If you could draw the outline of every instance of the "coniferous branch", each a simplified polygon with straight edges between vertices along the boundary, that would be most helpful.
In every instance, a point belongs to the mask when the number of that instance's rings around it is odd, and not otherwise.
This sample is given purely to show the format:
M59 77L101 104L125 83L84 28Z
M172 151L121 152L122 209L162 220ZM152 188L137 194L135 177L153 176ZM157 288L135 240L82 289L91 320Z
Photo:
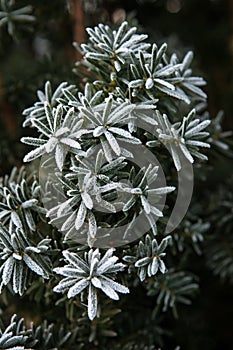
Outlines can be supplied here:
M192 98L192 97L196 97L198 99L202 101L205 101L207 97L206 93L199 87L206 85L206 83L203 77L198 77L191 75L193 74L191 66L191 64L193 60L194 55L192 51L189 51L184 57L180 67L178 71L176 71L176 74L177 78L180 77L180 81L177 87L177 89L181 94L184 93ZM171 62L174 64L178 64L179 62L178 58L176 54L171 55Z
M166 101L166 97L183 101L188 104L195 100L206 100L206 94L202 91L200 87L206 84L202 77L193 76L192 70L190 66L193 58L193 54L190 50L180 63L175 53L170 58L166 55L167 45L165 42L159 49L154 43L150 53L151 44L147 43L137 43L134 36L146 39L146 37L134 34L130 39L131 33L135 33L135 28L129 29L126 35L128 39L121 50L115 47L114 41L119 39L127 29L127 23L123 22L118 31L113 31L107 26L102 25L98 26L93 29L88 28L89 42L80 46L83 50L84 60L81 62L77 62L77 67L74 71L79 75L82 70L80 66L83 66L84 71L88 71L90 79L96 87L100 87L118 96L120 87L125 97L127 96L131 99L161 99ZM76 42L76 48L80 49Z
M142 142L137 138L132 136L131 133L123 129L122 125L124 126L127 122L129 118L129 113L134 109L134 105L131 104L126 101L126 102L122 104L118 103L116 108L114 108L112 95L106 101L105 106L98 106L102 109L100 113L96 112L89 106L84 107L80 107L81 116L86 117L92 126L91 132L94 138L99 138L106 158L110 163L113 159L112 152L113 152L118 156L122 155L126 155L125 151L120 146L117 139L128 143L139 144Z
M129 56L129 53L135 51L144 50L148 48L150 44L142 42L147 38L147 35L143 34L142 35L136 34L137 28L135 27L129 28L128 22L123 22L117 31L112 29L106 25L100 24L93 29L89 28L86 29L89 35L90 43L81 45L82 52L84 53L87 60L107 61L107 63L112 64L116 71L120 71L126 60Z
M75 93L77 90L75 85L70 85L66 82L62 82L62 83L58 85L53 93L52 88L51 82L47 81L44 88L44 92L40 90L37 91L37 95L40 101L34 103L34 105L23 110L23 115L25 116L25 120L23 123L24 127L28 126L32 126L32 120L37 119L40 121L45 121L46 123L46 118L45 105L48 105L52 109L58 106L59 103L62 103L63 105L67 105L66 93L70 92L71 93Z
M130 66L131 74L131 78L127 86L134 91L132 91L133 96L135 96L142 91L145 91L149 98L153 96L166 95L179 99L183 100L187 103L189 103L189 100L184 93L178 93L176 90L175 84L179 83L182 80L176 77L176 71L178 71L181 66L180 64L164 64L163 60L167 47L165 43L158 49L156 44L153 45L151 54L141 52L140 50L139 55L139 60L133 52L131 55L131 60L132 62Z
M216 149L216 151L224 154L231 157L233 156L232 149L232 144L233 146L232 139L233 131L229 130L227 131L223 131L223 125L222 127L224 115L223 111L219 111L215 118L212 118L210 127L209 128L210 132L210 136L207 140L209 144L210 143L213 149Z
M154 280L152 279L148 280L148 283L144 286L146 286L148 296L152 296L156 295L157 299L156 301L157 305L154 310L156 314L160 308L164 312L171 308L174 316L176 318L178 317L177 308L177 304L181 303L187 305L191 304L190 296L191 298L198 290L199 286L196 282L196 278L191 274L189 274L183 271L177 272L173 270L175 269L170 269L166 274L162 274L157 276Z
M118 257L113 256L113 249L109 249L102 258L97 248L95 251L91 250L85 254L84 260L80 258L77 254L66 251L63 252L63 257L67 260L68 264L63 267L59 267L54 269L55 272L65 277L54 289L54 291L60 293L68 290L67 298L71 298L79 294L87 288L88 288L88 316L92 321L97 315L97 309L98 305L97 292L98 289L102 290L108 297L114 300L119 300L119 297L117 293L129 293L128 288L120 284L109 277L124 269L124 264L120 263L117 263Z
M171 242L170 246L173 253L176 254L184 252L187 248L187 245L191 245L192 249L197 253L195 254L201 255L202 253L203 243L206 237L206 233L207 233L210 227L210 222L203 222L203 220L196 218L191 218L187 217L173 235L173 242Z
M154 186L150 188L151 183L155 181L158 175L158 166L153 166L151 163L146 170L143 166L137 174L133 166L129 174L129 179L131 187L126 186L122 184L122 191L131 195L131 198L124 204L123 209L124 212L127 212L135 210L135 205L139 204L140 212L144 212L147 219L155 236L157 234L156 223L156 218L164 216L160 208L159 200L162 196L175 190L175 186L170 186L154 188Z
M121 310L112 308L111 301L110 299L105 302L105 307L101 311L101 315L98 315L94 322L90 323L90 320L85 313L80 317L79 328L79 333L86 334L89 342L89 344L93 344L105 343L107 347L107 345L111 339L117 337L118 333L114 324L114 319L116 315L120 314ZM85 339L79 336L78 339L79 343L84 345Z
M134 264L134 266L137 270L138 275L141 281L144 281L147 276L150 277L156 275L159 271L164 274L167 270L164 263L162 259L166 254L164 251L166 248L171 237L172 236L168 236L162 240L160 244L158 245L156 238L152 239L148 234L144 241L140 241L137 247L136 252L136 256L128 255L123 256L123 260L131 264ZM133 268L130 266L129 271Z
M93 212L94 202L98 204L100 208L103 208L109 212L116 212L116 203L112 204L108 199L109 198L104 199L105 193L114 190L120 186L117 181L117 176L121 176L121 169L125 167L127 163L124 161L124 157L120 157L108 164L105 164L106 161L102 149L97 154L96 159L91 158L91 152L88 152L88 157L80 158L82 157L77 156L71 159L71 163L70 172L65 175L65 177L59 177L59 181L63 186L64 194L67 199L55 207L53 207L47 212L47 216L54 218L50 221L53 223L57 222L62 215L67 215L61 227L61 230L66 232L65 240L74 234L74 227L77 231L84 226L86 221L88 222L88 242L91 247L97 231L97 223L94 211Z
M83 123L83 120L78 120L74 113L74 109L70 108L64 116L63 113L63 109L62 105L58 105L56 110L51 109L50 105L45 102L44 106L46 115L46 123L35 118L32 119L32 126L36 128L43 136L43 138L22 137L21 142L37 147L36 149L28 153L24 158L24 162L29 162L47 153L48 154L54 152L55 156L56 163L59 170L62 170L63 165L66 156L69 149L72 148L73 152L80 150L81 146L77 139L81 136L84 131L81 131L81 127Z
M35 21L37 19L31 14L33 9L30 5L21 8L15 9L14 10L14 5L15 1L13 0L1 0L0 5L0 28L3 26L7 26L7 30L9 35L15 37L16 33L17 24L20 23L31 23Z
M51 239L44 239L36 245L29 240L21 229L14 230L10 229L7 230L4 226L0 225L0 244L1 268L0 266L1 282L0 287L2 291L3 286L11 285L15 294L22 295L27 288L30 281L30 276L32 272L40 276L44 279L48 279L52 271L52 265L48 253L50 246L49 246Z
M169 209L175 201L175 188L177 172L181 170L183 158L194 164L194 157L205 161L211 154L210 146L231 153L231 133L222 131L221 116L217 116L210 125L210 115L204 112L206 95L202 88L205 84L204 78L195 75L192 70L193 53L189 52L181 59L174 53L170 54L165 43L160 46L146 42L147 36L136 33L136 29L125 22L116 31L103 24L88 30L89 38L87 44L80 45L84 60L77 65L80 85L70 85L66 82L62 83L53 91L50 82L45 83L44 91L38 91L38 102L23 111L25 118L24 125L35 129L37 137L23 137L22 142L35 148L23 160L29 162L38 158L48 157L47 163L43 161L44 171L52 168L53 176L46 177L44 204L49 201L49 210L42 207L39 195L40 186L34 176L29 178L22 169L0 180L0 218L2 222L0 232L0 272L2 289L1 293L7 303L10 294L7 289L30 299L49 321L15 333L8 332L13 341L12 346L19 349L28 349L30 340L34 349L93 349L110 347L114 349L158 349L160 336L166 337L166 328L157 318L159 312L171 309L176 317L178 304L188 305L198 288L196 277L182 270L190 267L188 260L193 249L199 255L204 248L207 265L214 273L231 282L232 268L231 234L232 228L232 198L228 197L226 191L222 197L218 193L211 201L220 205L219 215L216 209L209 205L208 212L204 216L203 203L199 203L199 211L194 215L189 214L172 235L164 238L164 228L168 220ZM125 224L129 225L123 230L125 246L117 248L114 254L112 248L103 253L93 249L102 228L108 228L109 238L115 229ZM147 166L138 167L137 158L132 150L146 145L150 147L150 152L159 159L163 169L147 162ZM119 300L119 293L127 294L130 290L122 284L129 285L137 299L121 298L118 304L122 310L122 320L127 320L127 328L118 330L121 319L113 318L119 311L115 309L112 300ZM143 238L135 219L143 213L149 226ZM207 165L195 162L194 167L200 179L206 176ZM52 302L56 305L57 322L53 325L49 323L53 317ZM63 195L62 199L51 196L50 185ZM159 179L159 173L163 170L168 186ZM116 282L118 271L122 273L123 284ZM133 316L143 311L144 320ZM167 206L162 205L163 199L168 193ZM118 262L119 258L128 263L128 267ZM54 246L58 254L51 260ZM120 337L115 341L110 339L118 333ZM56 165L54 169L50 162L54 157ZM139 335L128 334L130 329ZM50 220L46 224L45 211ZM224 241L219 235L224 230ZM131 236L138 238L131 242ZM176 167L171 169L172 161ZM89 246L80 247L81 243ZM61 275L60 283L57 275ZM51 277L51 282L45 283Z
M46 320L39 326L32 325L32 339L35 339L36 343L35 349L52 350L59 350L64 348L73 348L75 341L77 332L74 330L73 335L70 330L66 328L63 324L59 324L59 326L56 326L52 323L49 324Z
M23 142L38 147L24 158L28 162L45 154L55 152L55 159L60 172L65 164L66 174L58 177L65 191L66 200L50 210L47 214L54 216L50 223L63 219L62 231L66 231L66 237L70 236L74 228L78 231L88 223L88 243L90 247L97 233L99 221L92 209L94 197L100 205L113 212L115 208L111 203L115 188L132 196L123 207L123 212L134 221L133 213L144 212L154 234L157 234L156 219L163 216L158 201L162 195L175 191L173 186L150 188L150 183L156 179L158 168L151 165L146 169L142 168L138 173L128 161L124 163L128 170L123 173L118 172L120 163L127 157L134 156L127 150L127 143L141 144L140 133L136 126L135 119L140 118L149 125L155 126L158 136L158 141L150 141L146 144L153 147L160 141L169 145L177 170L181 169L181 162L175 148L179 147L184 156L192 163L194 155L204 160L208 158L199 152L199 147L209 147L209 144L203 141L209 134L203 130L210 124L209 120L201 120L195 117L195 111L191 112L179 122L170 125L167 117L161 114L155 103L162 96L154 91L159 90L163 96L179 98L187 103L191 102L181 88L181 82L186 89L203 98L199 88L193 88L205 84L201 78L192 78L190 68L192 54L187 54L182 62L178 63L175 55L168 61L166 54L166 44L162 45L159 49L154 44L151 53L146 50L150 47L141 42L142 36L130 37L135 30L129 30L127 35L130 39L121 45L132 45L129 51L120 50L114 58L107 54L106 46L110 45L114 51L121 37L125 38L127 26L124 22L118 32L113 32L106 26L101 25L93 30L89 30L91 44L83 47L84 57L88 62L101 61L114 66L116 75L114 92L110 93L98 89L96 84L87 84L84 93L76 93L75 88L60 85L52 96L50 83L46 83L45 94L39 93L40 102L25 112L29 117L30 122L40 133L39 139L23 138ZM153 249L145 255L146 251L142 249L143 242L136 248L142 250L134 266L140 270L140 279L145 280L145 265L149 276L156 274L158 267L164 274L165 268L161 258L163 250L160 246L156 248L156 240L152 240ZM94 167L89 164L87 159L91 156L93 147L97 144L101 145ZM152 95L148 96L144 94L137 96L138 87L148 90ZM113 216L108 217L109 226L119 225L122 219L116 222ZM96 315L97 307L90 309L92 301L90 298L89 315L92 319ZM135 104L127 98L128 87L134 91L133 97ZM119 76L130 70L134 81ZM79 279L84 289L89 285L86 279ZM128 177L131 187L125 186L121 180ZM149 109L156 110L151 116L146 115ZM109 71L104 63L100 71ZM121 141L126 142L126 149L121 146ZM105 159L109 164L101 167ZM155 253L159 258L151 260ZM163 240L162 248L168 240ZM67 163L63 163L68 154ZM95 68L90 64L90 70ZM119 158L113 160L113 155ZM105 53L97 51L105 50Z
M61 97L57 98L57 101L62 104L66 107L68 101L68 105L75 108L75 110L79 110L79 107L85 107L87 103L86 104L86 100L90 106L93 107L97 105L102 102L103 102L103 90L100 90L96 91L96 90L92 84L88 83L87 82L82 93L80 90L77 94L75 94L76 90L72 91L70 90L72 89L65 89L63 88L62 90L64 97Z
M18 318L16 314L11 317L9 325L0 330L0 343L1 349L18 350L29 350L33 349L48 350L57 350L61 349L65 346L74 346L74 340L72 337L71 332L66 330L62 324L58 329L53 324L49 324L46 320L39 326L35 326L32 321L30 324L30 328L26 327L25 324L24 318Z
M35 346L38 342L36 340L32 339L32 329L26 329L23 318L17 320L17 316L16 314L11 317L10 324L2 330L0 330L0 343L1 349L21 350L28 349Z
M166 115L160 116L157 131L159 135L158 138L166 145L167 145L170 151L177 170L178 172L181 168L181 162L179 152L176 152L178 148L184 156L190 163L194 163L194 156L202 160L206 160L208 159L206 155L202 154L199 150L199 147L210 148L210 145L201 139L208 137L209 133L203 130L212 122L210 120L206 120L202 121L198 118L194 118L195 114L195 110L193 110L187 115L189 116L183 118L182 122L171 125L167 116ZM147 145L151 147L158 145L157 139L156 141L148 141Z
M206 247L205 251L207 259L207 265L209 269L213 272L213 274L220 277L222 281L232 284L233 280L232 278L233 270L233 246L232 237L228 234L224 239L220 238L218 234L214 233L212 236L208 237L207 241L208 247Z
M5 176L0 183L0 218L5 225L9 225L11 227L17 227L26 230L36 231L35 213L41 214L45 214L45 209L41 206L40 201L40 187L36 178L35 177L31 179L27 175L24 167L20 168L22 169L13 168L10 176Z
M233 242L232 235L233 219L232 215L233 197L231 189L232 187L232 175L225 183L221 183L219 187L216 189L216 193L213 193L210 198L210 203L208 211L210 219L210 226L206 241L204 252L206 256L206 262L209 269L216 275L220 277L222 281L232 283L233 281L232 277L233 265ZM216 207L216 202L219 205Z

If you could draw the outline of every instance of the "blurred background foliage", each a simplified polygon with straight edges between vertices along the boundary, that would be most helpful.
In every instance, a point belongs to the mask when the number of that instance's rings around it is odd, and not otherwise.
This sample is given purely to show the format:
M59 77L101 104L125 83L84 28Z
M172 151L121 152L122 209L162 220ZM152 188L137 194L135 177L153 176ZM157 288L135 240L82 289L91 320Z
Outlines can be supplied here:
M196 70L206 78L208 84L205 89L208 95L208 110L213 119L220 110L224 111L223 130L233 129L232 109L233 105L233 0L95 0L71 0L67 2L63 0L50 1L42 0L17 0L12 6L16 8L32 4L32 14L37 19L27 24L16 22L13 37L9 32L8 26L1 25L0 31L0 176L9 172L12 166L21 164L22 157L25 152L24 147L18 140L27 133L21 126L23 120L22 111L36 101L36 90L42 89L46 80L50 80L54 88L62 81L78 84L78 78L72 72L75 61L80 58L71 43L75 40L80 43L85 41L85 26L93 26L100 22L111 23L113 26L125 19L136 25L149 35L149 40L160 43L166 41L172 51L184 53L191 48L195 53ZM194 350L198 349L215 350L233 350L232 331L233 292L232 283L233 252L232 187L232 159L219 156L215 159L212 154L204 181L197 182L192 213L211 223L203 244L203 254L198 257L189 255L191 269L200 279L200 293L189 310L185 307L180 308L179 319L175 321L172 315L167 315L158 321L159 325L150 330L159 338L163 332L166 336L165 349L174 349L176 344L181 344L181 349ZM143 337L143 329L151 326L144 323L144 315L150 311L150 304L145 300L141 313L135 321ZM118 318L120 336L123 322L127 324L126 330L130 333L136 326L127 323L122 317ZM134 302L143 297L135 292L130 296ZM216 247L222 247L222 254L215 260ZM131 305L121 305L122 309L132 313ZM219 264L225 264L222 270L218 270ZM171 329L175 336L169 336Z

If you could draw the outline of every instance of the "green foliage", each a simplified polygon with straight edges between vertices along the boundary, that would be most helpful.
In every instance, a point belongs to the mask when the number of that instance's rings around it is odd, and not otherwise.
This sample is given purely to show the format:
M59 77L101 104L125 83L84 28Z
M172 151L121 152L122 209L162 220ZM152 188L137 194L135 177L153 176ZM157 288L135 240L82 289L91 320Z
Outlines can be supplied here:
M49 81L37 93L38 100L23 111L25 127L30 127L29 133L21 138L21 142L34 148L24 156L24 163L41 159L46 185L42 188L35 172L14 168L10 175L0 179L0 268L2 304L3 310L18 293L25 304L33 305L33 315L39 314L38 326L25 327L22 319L11 318L10 325L0 331L0 346L4 349L94 349L156 350L168 333L163 319L170 321L168 309L178 318L177 309L185 310L198 290L198 278L191 271L195 270L192 264L193 250L200 256L203 250L208 268L223 279L231 281L233 268L232 249L232 197L229 190L230 184L213 196L205 214L206 202L198 201L198 211L189 214L170 236L165 236L165 226L176 197L177 179L182 169L182 158L192 164L200 179L207 179L209 169L203 161L212 160L212 149L231 155L231 132L222 132L221 113L214 120L204 111L206 94L202 89L206 82L192 71L193 52L189 52L179 59L177 54L169 52L168 44L148 43L146 34L137 34L137 29L124 22L115 30L104 24L86 30L89 36L86 44L81 44L82 60L76 64L75 72L79 78L78 83L58 82L57 87ZM34 21L30 6L15 10L11 2L2 1L1 24L7 25L9 34L13 36L15 24L22 21ZM159 159L158 165L148 160L148 165L140 167L137 162L139 155L133 152L140 146ZM136 220L139 215L145 215L145 235L143 238ZM114 229L123 227L124 246L117 244L119 237L114 237ZM166 206L159 201L168 195ZM107 236L108 244L98 246ZM102 234L101 228L108 228L108 234ZM130 294L119 299L119 293ZM160 172L164 173L164 183L160 178ZM119 309L115 309L114 301L118 301ZM168 348L173 348L180 342L175 342ZM146 153L141 152L140 157L146 158ZM55 198L56 191L63 196ZM43 205L39 193L43 192ZM220 234L224 229L224 241Z
M132 53L131 58L132 62L130 66L131 74L131 79L128 84L129 88L133 89L132 94L136 96L143 91L147 94L149 98L154 98L154 96L169 96L185 102L189 104L191 101L188 95L190 94L196 96L200 99L205 99L206 95L198 86L205 85L205 81L201 78L191 76L192 71L188 69L192 59L192 52L189 52L185 57L182 63L179 63L176 55L171 56L170 61L167 61L166 56L167 45L164 43L159 49L155 43L152 47L151 54L139 52L139 61L136 55Z
M224 114L223 111L219 111L215 118L212 119L212 122L210 126L211 134L211 135L208 139L208 141L211 145L213 149L213 154L218 157L221 156L222 153L227 156L232 158L232 138L233 132L229 130L227 131L223 131L223 126L222 128Z
M9 326L3 328L0 332L0 343L1 349L22 350L32 348L44 350L55 350L62 349L62 347L68 345L71 339L71 332L65 331L62 325L59 330L55 328L53 324L48 325L46 321L41 325L37 327L31 321L30 328L25 326L24 318L18 318L16 314L12 316Z
M37 341L32 339L32 331L31 329L27 330L24 324L24 319L16 320L17 316L18 315L13 315L10 321L10 323L4 330L0 330L0 343L1 349L12 349L21 350L26 349L33 346L37 343Z
M25 232L20 229L16 229L15 233L12 229L6 230L1 224L0 229L0 240L1 252L0 254L2 262L0 270L2 282L0 286L1 290L4 285L11 284L14 292L22 295L27 287L30 277L30 271L46 279L48 279L51 273L51 262L47 254L49 247L50 239L45 239L39 242L36 246L25 237Z
M160 275L153 280L149 280L146 286L148 292L146 293L150 296L156 295L157 300L156 301L157 305L154 311L156 314L161 307L163 312L164 312L171 308L174 316L177 318L178 317L177 308L177 304L181 303L186 305L190 305L191 303L190 297L193 296L198 289L199 286L195 280L195 277L183 271L177 272L171 269L166 273L168 274Z
M152 239L149 235L147 235L144 242L140 241L137 248L136 256L125 255L124 260L129 263L133 263L137 270L138 275L141 281L144 281L147 276L150 277L157 274L158 270L162 273L166 273L166 268L164 263L162 259L166 254L164 251L168 244L168 242L171 238L171 236L168 236L162 240L162 242L158 245L156 238ZM130 269L131 271L131 266Z
M199 152L199 147L209 148L211 146L206 142L201 141L202 139L207 137L209 133L203 130L210 124L210 120L205 120L200 122L200 119L194 119L195 111L196 110L192 110L188 115L189 116L183 118L182 122L171 125L166 115L164 115L157 120L159 120L158 125L159 126L157 130L158 134L158 138L164 142L168 147L171 153L177 170L179 171L181 168L181 162L179 154L176 149L181 149L181 152L190 163L194 162L192 155L202 160L208 160L207 156ZM147 145L151 147L158 145L158 141L148 141Z
M24 158L24 162L29 162L39 157L44 154L49 153L55 152L55 157L57 166L60 171L62 169L65 158L67 151L71 148L79 150L81 147L79 142L75 140L82 135L82 132L80 133L81 126L83 122L82 119L78 121L75 117L73 108L70 108L64 116L63 111L62 105L59 104L55 112L48 103L44 102L46 118L47 118L46 123L41 122L39 119L35 118L32 119L32 125L42 134L45 139L39 138L37 139L29 137L25 137L20 141L38 148L28 153Z
M0 5L0 28L4 26L7 26L7 30L9 35L15 37L17 31L16 29L18 24L24 23L30 23L34 22L36 18L31 14L33 9L31 5L20 8L15 9L14 6L15 1L13 0L1 0Z
M232 176L219 186L214 194L211 195L211 201L208 209L210 220L210 227L205 246L205 252L207 260L207 266L211 269L214 274L219 276L224 281L232 284L233 280L232 278L233 264L233 242L232 238L233 218L232 214L233 202L233 195L231 190L232 186ZM212 204L218 202L218 208Z
M144 35L135 34L137 28L131 28L124 37L124 34L127 29L127 23L123 22L118 31L113 31L107 26L101 25L97 26L93 29L88 29L89 39L89 43L81 45L81 51L84 56L84 61L77 64L75 71L78 75L81 67L88 70L93 74L89 76L93 81L94 85L109 91L118 96L120 92L133 101L141 101L161 99L162 103L166 103L166 98L177 99L189 104L193 101L202 101L206 99L206 94L201 90L200 86L206 85L203 78L193 76L190 66L194 54L190 52L184 57L183 61L179 62L177 55L173 54L170 58L166 53L168 44L164 43L159 49L156 44L142 43L139 41L144 40L148 37ZM123 41L126 36L127 40Z
M65 278L54 288L54 292L63 292L69 289L67 296L70 298L81 293L84 289L88 288L88 316L92 321L97 315L97 309L98 305L97 294L98 289L102 290L108 297L114 300L118 300L119 298L117 292L122 293L129 293L128 288L114 281L110 278L108 276L123 270L124 264L115 262L119 259L115 256L112 256L113 252L113 249L108 250L102 258L101 257L98 249L94 251L90 250L85 256L85 261L81 259L78 255L67 251L63 251L63 255L69 264L63 267L59 267L53 270L58 274L62 274Z
M105 67L107 67L106 63L112 65L116 71L121 71L121 65L124 65L126 60L129 56L130 52L137 52L140 50L144 50L148 48L150 44L141 42L149 37L143 33L142 35L136 34L137 28L135 27L130 28L127 22L123 22L120 27L116 30L112 30L109 26L100 24L93 29L89 28L86 29L89 36L89 43L81 45L82 52L84 52L86 58L92 62L96 60L101 62L101 65L105 64Z
M36 231L35 217L35 213L42 214L46 212L39 202L40 194L40 188L38 182L36 178L31 176L29 178L27 175L24 166L19 171L14 167L9 177L7 176L3 179L0 184L0 195L1 201L0 206L1 210L0 214L0 218L5 225L9 225L9 227L13 227L22 228L26 231L29 230Z
M55 107L57 107L60 100L66 103L68 102L65 100L66 92L69 91L70 93L76 91L75 87L74 85L70 85L66 82L61 83L55 90L53 93L52 88L52 87L50 82L48 80L45 84L44 92L40 90L37 91L37 95L39 99L39 101L34 103L35 104L31 107L27 108L23 111L23 114L26 118L23 124L24 127L29 126L33 126L33 121L34 117L35 119L40 121L46 119L45 104L46 101L47 111L49 107L51 110Z
M189 220L188 216L182 223L180 226L179 230L178 230L174 233L173 238L174 240L172 245L171 243L171 248L175 255L182 252L187 251L187 244L191 244L190 245L195 252L196 254L201 255L202 253L202 244L205 239L206 232L208 231L210 227L210 223L208 222L203 222L202 220L195 217L195 219L191 218Z

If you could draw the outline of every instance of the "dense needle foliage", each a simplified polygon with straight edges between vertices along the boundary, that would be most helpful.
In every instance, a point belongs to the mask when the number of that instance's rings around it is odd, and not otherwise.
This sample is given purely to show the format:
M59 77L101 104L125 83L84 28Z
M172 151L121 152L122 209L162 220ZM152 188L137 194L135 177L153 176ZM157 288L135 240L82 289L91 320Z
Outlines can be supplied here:
M199 292L198 270L207 269L224 281L232 282L233 263L232 216L232 177L212 193L205 184L217 157L232 157L231 132L222 130L222 113L213 119L206 110L205 79L194 71L193 64L193 52L189 51L182 55L171 51L168 44L151 43L146 34L140 33L137 27L125 21L116 26L101 24L86 29L87 43L73 43L82 56L65 82L63 74L50 82L46 76L37 88L37 97L30 106L25 102L19 144L22 164L12 168L10 174L0 177L0 305L4 323L0 329L0 349L102 349L147 350L168 349L171 325L178 323L179 313L192 312L192 302ZM31 5L19 7L13 1L1 0L0 5L0 29L13 41L21 40L17 34L34 28L37 18ZM168 235L166 228L180 190L179 175L189 167L193 168L196 182L205 189L202 199L196 190L186 215ZM2 137L0 158L3 163L6 140ZM173 334L172 349L179 350L180 342ZM6 326L8 306L11 302L15 306ZM150 152L159 162L155 164L147 156ZM137 217L143 217L143 224L138 224ZM191 261L197 262L197 274ZM146 161L141 166L139 159Z

